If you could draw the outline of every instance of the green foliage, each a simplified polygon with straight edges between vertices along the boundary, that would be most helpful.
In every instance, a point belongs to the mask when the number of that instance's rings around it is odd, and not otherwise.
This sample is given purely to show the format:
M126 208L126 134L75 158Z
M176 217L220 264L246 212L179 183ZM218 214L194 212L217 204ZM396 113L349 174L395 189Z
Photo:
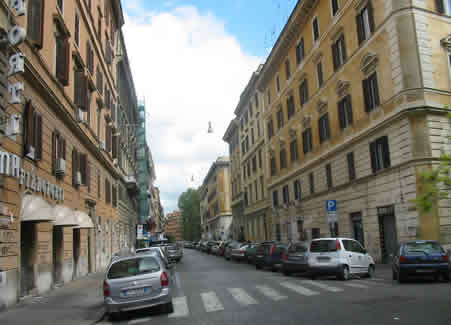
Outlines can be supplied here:
M442 199L448 198L451 187L451 154L444 152L441 153L439 165L429 170L423 171L420 175L420 180L422 187L416 201L417 205L421 212L430 212L434 206L437 206L438 201ZM451 121L451 113L448 113L448 117ZM448 136L448 141L451 140L451 136ZM450 106L445 108L450 109Z
M178 201L178 206L182 214L183 222L183 230L184 240L192 241L199 240L201 236L200 219L200 194L198 189L189 188L189 189L181 194Z

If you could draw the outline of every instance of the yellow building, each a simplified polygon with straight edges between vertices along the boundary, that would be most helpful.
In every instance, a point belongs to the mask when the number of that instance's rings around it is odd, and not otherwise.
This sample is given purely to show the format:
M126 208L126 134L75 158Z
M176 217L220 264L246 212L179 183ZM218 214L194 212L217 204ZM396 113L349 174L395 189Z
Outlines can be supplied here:
M201 221L202 237L210 239L220 239L224 240L232 237L232 230L231 187L230 162L229 157L219 157L211 166L203 182L200 192L201 202L200 201L201 217ZM205 197L207 200L206 205L203 204Z
M175 211L167 214L167 223L166 223L164 231L167 236L171 236L175 241L182 241L184 237L183 236L183 220L182 213L179 211Z
M301 240L334 235L354 237L362 242L378 261L388 261L398 241L418 238L437 239L449 247L451 243L451 218L445 202L430 214L420 214L413 202L421 185L418 174L436 161L442 149L448 149L446 136L451 131L445 105L451 103L450 91L451 79L451 21L448 1L420 0L409 1L387 0L304 0L298 2L259 75L256 88L264 94L263 109L267 139L267 160L269 168L268 192L272 202L273 240ZM326 208L326 200L336 199L336 214ZM332 211L335 203L331 201L328 209Z

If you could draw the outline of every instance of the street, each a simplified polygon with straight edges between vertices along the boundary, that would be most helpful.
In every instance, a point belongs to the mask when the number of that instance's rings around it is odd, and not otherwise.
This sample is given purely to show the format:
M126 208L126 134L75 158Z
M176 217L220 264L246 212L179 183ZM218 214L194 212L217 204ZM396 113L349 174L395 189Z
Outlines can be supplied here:
M113 322L102 314L101 275L91 276L72 283L66 288L56 290L51 296L28 302L26 306L20 305L0 314L0 324L27 324L31 322L35 325L48 324L143 324L235 324L341 324L451 324L450 295L451 284L437 283L427 279L409 282L401 285L391 280L391 273L388 266L379 266L374 279L355 279L345 282L329 278L321 278L315 281L299 276L286 277L279 273L257 270L253 266L242 263L227 261L223 258L209 255L193 250L186 250L182 263L177 264L173 276L175 282L174 313L168 316L157 308L123 314L119 320Z

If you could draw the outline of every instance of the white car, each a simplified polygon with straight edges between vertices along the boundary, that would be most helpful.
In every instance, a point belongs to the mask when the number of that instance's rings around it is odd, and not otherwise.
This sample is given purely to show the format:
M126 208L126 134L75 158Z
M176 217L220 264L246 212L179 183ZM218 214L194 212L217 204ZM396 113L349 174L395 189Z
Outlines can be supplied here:
M309 248L308 269L312 279L319 275L335 275L342 280L348 280L352 274L356 274L365 275L373 278L375 270L375 263L373 259L362 246L358 241L348 238L322 238L312 240Z

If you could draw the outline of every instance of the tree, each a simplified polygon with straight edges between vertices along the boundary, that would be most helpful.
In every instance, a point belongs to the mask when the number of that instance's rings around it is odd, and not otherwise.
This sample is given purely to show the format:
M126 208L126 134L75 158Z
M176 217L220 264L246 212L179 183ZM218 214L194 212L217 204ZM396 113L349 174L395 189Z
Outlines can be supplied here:
M181 194L178 201L178 206L182 214L183 226L183 235L184 240L194 241L199 240L201 236L200 219L200 197L199 190L190 188Z

